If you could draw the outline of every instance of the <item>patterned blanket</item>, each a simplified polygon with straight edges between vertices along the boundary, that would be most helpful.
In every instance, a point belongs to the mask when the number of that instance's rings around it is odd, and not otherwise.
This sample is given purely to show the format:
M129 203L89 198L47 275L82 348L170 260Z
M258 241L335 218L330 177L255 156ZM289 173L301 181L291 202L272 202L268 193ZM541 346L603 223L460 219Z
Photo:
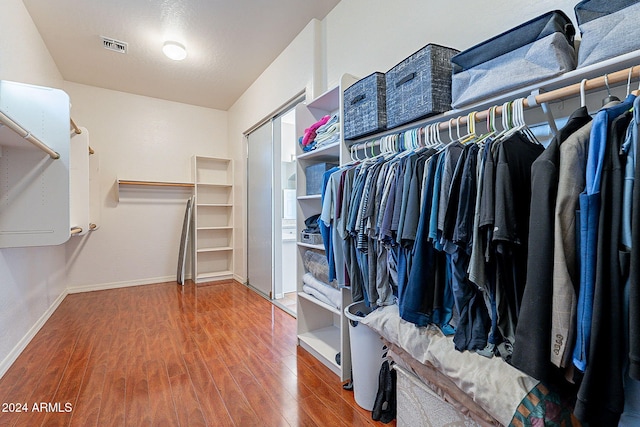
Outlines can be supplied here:
M376 309L362 320L362 323L372 328L386 341L400 349L390 348L401 355L405 362L409 361L413 371L429 386L440 390L449 397L445 399L462 411L461 407L467 407L468 414L482 425L529 426L570 426L577 427L581 425L572 415L573 405L570 398L563 398L556 392L498 358L489 359L474 353L456 351L451 337L445 337L437 327L418 327L399 318L397 306L393 305Z

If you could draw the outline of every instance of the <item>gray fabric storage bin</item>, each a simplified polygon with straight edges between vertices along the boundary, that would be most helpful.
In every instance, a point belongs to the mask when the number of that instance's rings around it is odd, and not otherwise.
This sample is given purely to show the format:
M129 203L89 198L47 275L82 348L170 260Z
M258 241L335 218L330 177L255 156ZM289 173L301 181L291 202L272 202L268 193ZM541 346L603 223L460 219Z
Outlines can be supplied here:
M452 58L453 69L452 84L452 106L458 108L494 96L546 80L574 69L576 65L576 57L573 45L574 28L569 18L562 11L551 11L462 52Z
M586 0L577 4L574 9L582 39L578 51L578 68L583 67L640 49L640 27L638 23L640 19L640 0Z
M429 44L395 66L386 73L387 128L393 128L415 120L444 112L451 109L451 58L460 51L451 48L433 44Z
M301 230L300 241L302 243L310 244L314 245L323 244L323 242L322 237L320 233L309 233Z
M332 168L337 166L337 164L331 163L318 163L306 167L305 171L306 183L306 195L315 195L320 194L322 190L322 186L323 176L326 171Z
M344 139L353 139L385 129L387 124L386 103L386 95L385 74L376 72L356 82L344 91Z

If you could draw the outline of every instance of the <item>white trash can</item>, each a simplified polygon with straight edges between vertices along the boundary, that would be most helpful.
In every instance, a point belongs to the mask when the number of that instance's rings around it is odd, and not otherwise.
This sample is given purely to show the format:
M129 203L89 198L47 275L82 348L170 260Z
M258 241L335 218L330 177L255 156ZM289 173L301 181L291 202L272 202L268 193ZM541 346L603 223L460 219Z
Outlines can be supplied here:
M372 311L363 301L350 304L344 310L345 315L349 320L349 326L354 398L357 404L366 410L371 411L374 405L378 388L379 374L381 366L385 359L383 356L385 352L384 345L379 335L370 328L359 321Z

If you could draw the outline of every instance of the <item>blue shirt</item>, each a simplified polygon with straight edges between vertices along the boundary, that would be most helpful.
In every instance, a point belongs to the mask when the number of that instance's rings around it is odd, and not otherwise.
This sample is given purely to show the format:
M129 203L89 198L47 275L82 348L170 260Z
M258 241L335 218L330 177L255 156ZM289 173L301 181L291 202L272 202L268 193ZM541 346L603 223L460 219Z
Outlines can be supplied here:
M580 256L580 287L578 295L576 343L573 354L573 362L577 369L584 372L587 364L587 357L590 341L597 254L597 236L599 224L600 198L600 188L605 152L610 126L614 119L632 107L635 99L635 95L629 95L624 102L602 109L596 114L591 131L587 156L586 175L586 187L584 192L579 195L580 217L580 234L579 238Z

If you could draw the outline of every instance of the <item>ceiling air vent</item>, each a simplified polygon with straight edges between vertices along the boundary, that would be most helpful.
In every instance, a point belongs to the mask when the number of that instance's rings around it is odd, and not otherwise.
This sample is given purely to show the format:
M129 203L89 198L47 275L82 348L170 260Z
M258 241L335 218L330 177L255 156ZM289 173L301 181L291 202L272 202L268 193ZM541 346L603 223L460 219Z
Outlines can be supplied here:
M121 53L126 54L128 49L128 43L126 42L120 41L110 38L102 36L102 44L105 49Z

